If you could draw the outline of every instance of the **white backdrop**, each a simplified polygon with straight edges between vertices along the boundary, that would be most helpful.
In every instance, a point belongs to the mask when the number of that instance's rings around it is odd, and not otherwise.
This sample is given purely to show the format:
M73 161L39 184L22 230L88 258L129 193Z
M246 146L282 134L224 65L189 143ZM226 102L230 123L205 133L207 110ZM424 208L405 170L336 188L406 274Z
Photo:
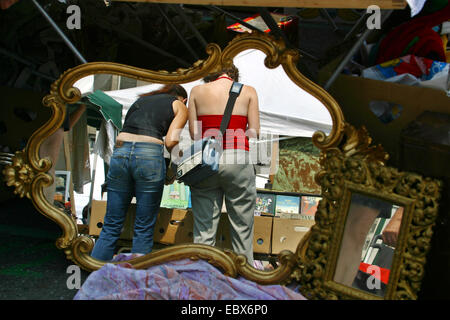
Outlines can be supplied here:
M315 131L320 130L328 134L333 126L330 114L320 101L293 83L288 77L280 65L277 69L269 69L264 66L265 53L254 49L244 51L234 58L234 62L240 73L240 82L254 87L257 91L259 103L261 131L273 134L300 137L311 137ZM104 92L123 105L123 118L133 102L142 94L159 88L161 84L152 84L134 88ZM191 83L182 84L188 93L195 86L203 82L199 80Z

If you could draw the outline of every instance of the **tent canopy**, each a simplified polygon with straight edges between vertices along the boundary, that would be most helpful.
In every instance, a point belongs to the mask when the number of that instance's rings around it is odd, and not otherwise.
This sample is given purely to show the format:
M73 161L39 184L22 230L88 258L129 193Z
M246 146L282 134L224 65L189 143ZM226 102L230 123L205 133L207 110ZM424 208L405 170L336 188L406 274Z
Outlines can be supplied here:
M311 137L313 133L320 130L328 134L332 127L332 119L327 109L320 101L292 82L286 74L281 66L274 69L269 69L263 65L266 56L263 52L255 49L250 49L242 52L235 57L234 62L240 73L240 82L252 86L256 89L259 101L261 132L282 136ZM122 122L131 105L140 95L160 88L162 84L151 84L133 88L103 92L117 103L122 105ZM201 84L203 80L199 80L181 85L189 92L195 86ZM94 104L103 103L99 97L96 93L91 100ZM114 115L114 122L118 122ZM105 106L100 110L106 110Z
M114 126L117 130L121 130L123 122L122 121L123 106L118 102L114 99L100 90L97 90L92 93L85 95L77 104L85 104L88 109L88 124L94 127L99 128L102 120L110 121Z
M111 121L114 126L119 130L123 129L122 128L122 112L123 106L114 99L108 95L99 90L97 90L88 96L84 99L87 99L92 105L97 106L99 111L102 115L106 121Z

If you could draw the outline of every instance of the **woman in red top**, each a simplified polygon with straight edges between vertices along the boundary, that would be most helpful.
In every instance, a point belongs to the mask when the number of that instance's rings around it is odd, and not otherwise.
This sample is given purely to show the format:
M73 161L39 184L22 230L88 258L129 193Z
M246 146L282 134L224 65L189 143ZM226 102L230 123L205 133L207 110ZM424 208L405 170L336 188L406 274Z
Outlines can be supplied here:
M224 198L231 229L231 238L233 249L236 253L245 255L249 263L253 266L253 234L254 212L256 200L255 169L250 158L248 138L257 138L260 129L258 99L255 88L245 85L235 103L228 128L223 138L223 152L218 173L206 179L191 187L192 206L194 217L194 242L206 244L215 246L216 240L216 235ZM204 78L205 84L194 87L191 91L188 106L188 113L189 127L191 138L195 140L208 136L213 136L217 137L232 83L239 80L239 71L233 66Z

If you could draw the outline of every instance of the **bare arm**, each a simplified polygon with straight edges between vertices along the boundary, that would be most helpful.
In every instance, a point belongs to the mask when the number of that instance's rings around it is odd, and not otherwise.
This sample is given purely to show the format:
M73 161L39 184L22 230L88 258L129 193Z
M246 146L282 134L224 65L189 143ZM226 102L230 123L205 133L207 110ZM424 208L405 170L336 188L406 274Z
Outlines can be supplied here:
M396 246L397 241L403 214L404 208L400 207L394 214L382 233L383 242L388 245L394 247Z
M172 105L174 112L175 116L170 126L165 139L165 145L168 151L171 151L173 147L179 143L179 139L181 132L185 125L187 121L188 117L188 112L187 108L184 103L178 100L175 100Z
M197 93L198 89L197 87L194 87L191 91L188 104L188 110L189 130L191 139L194 140L199 136L199 132L201 135L200 129L198 125L197 118L197 113L195 101L195 97Z
M259 137L260 125L259 110L259 106L258 97L256 91L253 87L247 87L250 91L250 97L248 113L248 137L251 138L255 138Z

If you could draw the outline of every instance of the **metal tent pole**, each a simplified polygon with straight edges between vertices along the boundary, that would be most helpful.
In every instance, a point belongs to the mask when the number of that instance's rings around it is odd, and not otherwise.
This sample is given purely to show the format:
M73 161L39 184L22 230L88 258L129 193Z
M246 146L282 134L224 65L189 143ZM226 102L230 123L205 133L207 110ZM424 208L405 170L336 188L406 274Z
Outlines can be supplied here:
M368 29L358 38L358 39L350 50L340 63L332 75L324 86L324 89L327 90L329 89L339 75L343 69L348 63L352 58L357 51L372 32L374 30ZM394 10L389 10L386 14L384 18L382 19L382 23L384 23L389 16L390 16L393 11Z
M180 33L176 27L171 21L166 14L163 8L162 8L160 4L156 4L161 14L171 28L175 33L186 48L191 54L194 58L194 59L198 60L200 59L193 49L185 39Z
M270 29L275 34L283 39L286 45L287 46L292 48L294 47L304 56L316 61L319 60L319 59L311 54L292 45L284 32L280 29L278 25L270 13L267 9L268 8L259 8L259 12L264 21Z
M322 8L323 9L319 9L320 12L322 16L324 16L328 22L333 28L334 33L335 32L339 30L339 29L335 22L326 9Z
M188 17L181 6L182 5L173 5L172 7L176 10L185 21L192 31L196 37L203 46L205 48L208 46L207 42L200 33Z
M70 49L82 63L87 63L86 59L85 59L77 49L71 42L64 33L48 14L36 0L32 0L33 3L40 12L46 19L59 35Z
M345 36L343 41L345 41L347 40L354 35L355 31L356 33L365 22L368 15L366 14L362 14L360 18L358 20L353 26L349 32Z
M266 8L259 8L258 10L262 18L267 25L270 29L277 37L281 37L284 41L287 46L292 47L289 40L286 35L279 27L275 20L274 20L272 16Z
M91 186L90 190L88 206L87 215L87 220L86 222L88 226L90 223L91 209L92 205L93 195L95 184L96 169L97 167L98 154L96 152L94 155L94 161L92 175L91 182Z
M102 28L106 30L110 30L112 29L118 33L123 35L124 36L129 38L138 44L142 45L142 46L147 48L154 52L155 52L165 57L171 58L173 59L185 67L189 67L191 64L184 60L148 42L142 39L135 35L123 30L120 28L108 23L107 25L101 24L96 24L101 28Z

